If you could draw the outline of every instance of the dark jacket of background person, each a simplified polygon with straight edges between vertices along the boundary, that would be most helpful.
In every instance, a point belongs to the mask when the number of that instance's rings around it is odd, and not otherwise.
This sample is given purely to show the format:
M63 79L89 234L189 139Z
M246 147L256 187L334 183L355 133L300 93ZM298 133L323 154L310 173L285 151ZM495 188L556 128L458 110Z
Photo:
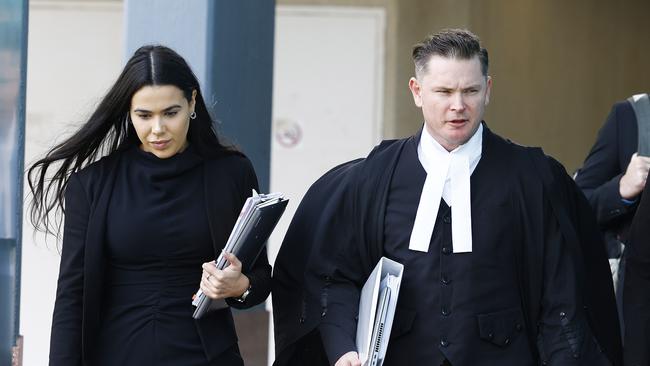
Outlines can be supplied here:
M595 211L598 222L604 233L610 258L617 258L621 255L620 250L619 240L625 241L626 234L638 205L626 203L622 200L619 190L619 183L627 168L633 155L638 149L638 134L637 119L631 105L627 100L615 103L611 111L582 167L578 172L575 181L585 194Z
M624 297L624 317L626 325L625 334L625 344L624 353L626 366L650 366L650 195L644 195L641 200L629 231L629 239ZM646 183L646 190L650 186Z
M66 193L66 216L60 272L53 318L50 352L50 366L66 366L87 364L96 345L101 319L102 299L106 260L104 253L106 215L110 200L111 191L116 179L115 172L123 153L118 151L71 176ZM240 154L231 154L203 162L205 204L215 256L220 253L247 197L251 194L249 189L258 187L251 163ZM211 312L195 322L206 356L212 360L226 349L236 344L237 338L230 308ZM246 308L264 301L270 292L270 267L264 251L248 275L251 285L251 292L244 303L227 300L232 307ZM188 296L188 307L192 299ZM196 278L198 287L200 278Z

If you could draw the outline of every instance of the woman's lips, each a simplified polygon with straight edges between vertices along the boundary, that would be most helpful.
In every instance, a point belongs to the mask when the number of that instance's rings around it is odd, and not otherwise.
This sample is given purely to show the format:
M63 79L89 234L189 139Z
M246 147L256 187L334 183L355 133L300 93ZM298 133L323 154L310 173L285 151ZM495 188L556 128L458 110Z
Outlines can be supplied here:
M165 149L169 144L171 140L161 140L159 141L155 141L151 142L151 144L154 149L161 150Z

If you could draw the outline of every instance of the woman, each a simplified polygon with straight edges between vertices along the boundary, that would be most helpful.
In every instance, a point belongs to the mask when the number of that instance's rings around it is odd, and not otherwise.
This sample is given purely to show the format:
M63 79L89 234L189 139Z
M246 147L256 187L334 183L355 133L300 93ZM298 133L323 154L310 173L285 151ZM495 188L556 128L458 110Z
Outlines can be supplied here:
M31 214L35 227L56 233L60 227L48 220L50 212L64 208L65 219L61 263L51 335L50 365L242 365L230 309L215 310L198 320L192 319L191 295L200 287L212 299L224 298L232 307L247 308L265 300L270 290L270 268L266 255L262 254L249 273L241 273L241 264L234 255L226 254L230 265L221 272L212 262L221 251L246 199L257 186L257 180L250 162L243 154L220 143L207 110L196 78L183 58L169 48L158 46L143 46L134 53L117 80L86 123L70 138L55 147L29 169L28 180L34 197Z

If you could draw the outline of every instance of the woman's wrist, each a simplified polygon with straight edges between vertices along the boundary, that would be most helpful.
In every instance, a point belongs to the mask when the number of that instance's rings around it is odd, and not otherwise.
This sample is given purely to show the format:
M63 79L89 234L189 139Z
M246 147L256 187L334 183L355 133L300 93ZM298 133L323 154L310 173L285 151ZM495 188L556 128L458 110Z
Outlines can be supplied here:
M234 297L235 298L241 298L243 294L249 290L250 286L250 280L246 275L242 274L238 280L238 287L237 285L238 290Z

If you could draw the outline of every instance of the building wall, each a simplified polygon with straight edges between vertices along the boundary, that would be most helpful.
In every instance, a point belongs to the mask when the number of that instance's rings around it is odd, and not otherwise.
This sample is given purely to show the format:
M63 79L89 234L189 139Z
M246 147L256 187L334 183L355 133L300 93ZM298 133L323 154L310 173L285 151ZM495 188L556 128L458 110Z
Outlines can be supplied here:
M446 27L466 27L478 34L490 53L490 72L494 81L492 99L485 118L491 129L522 144L541 146L550 154L559 159L570 173L579 167L594 141L597 131L604 121L612 104L633 94L650 90L650 46L650 23L646 19L650 9L650 2L643 0L624 0L617 2L602 0L582 0L569 2L558 0L523 0L514 2L505 0L474 1L465 0L278 0L279 4L372 6L385 7L387 14L384 138L409 136L422 124L421 112L414 107L407 83L413 71L410 55L412 46L428 34Z
M523 144L539 145L562 162L570 173L581 165L595 139L597 131L603 123L613 103L639 92L650 92L650 23L646 20L650 11L650 2L643 0L625 0L618 2L599 0L591 1L587 0L571 1L550 0L546 1L523 0L516 2L500 1L478 2L472 9L470 22L476 32L482 36L491 53L492 73L494 80L493 98L487 117L490 127Z

